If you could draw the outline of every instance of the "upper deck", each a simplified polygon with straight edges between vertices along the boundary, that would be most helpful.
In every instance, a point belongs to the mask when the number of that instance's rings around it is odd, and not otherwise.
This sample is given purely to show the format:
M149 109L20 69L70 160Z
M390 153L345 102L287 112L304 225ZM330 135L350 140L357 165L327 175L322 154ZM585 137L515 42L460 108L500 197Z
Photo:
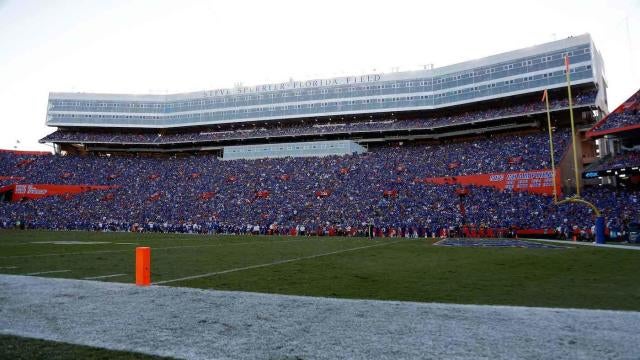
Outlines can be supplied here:
M144 128L167 128L329 116L410 111L435 109L523 94L566 86L564 57L569 56L572 85L591 83L598 87L605 82L603 64L589 34L561 40L435 69L384 74L380 73L355 76L289 82L167 95L95 94L91 93L50 93L46 122L48 126Z

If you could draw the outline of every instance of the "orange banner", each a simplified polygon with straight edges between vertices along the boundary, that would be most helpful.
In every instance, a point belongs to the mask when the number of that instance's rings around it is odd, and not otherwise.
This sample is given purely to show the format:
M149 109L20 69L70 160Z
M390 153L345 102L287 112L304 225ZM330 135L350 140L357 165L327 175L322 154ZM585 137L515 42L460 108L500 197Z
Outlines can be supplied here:
M99 190L104 190L114 188L114 186L90 185L67 185L45 184L19 184L17 185L10 185L2 188L0 191L5 192L11 190L13 190L12 201L19 201L23 199L36 199L50 196L63 195L69 195L76 194L88 191Z
M485 174L481 174L451 177L424 178L425 183L445 184L476 185L479 186L489 186L503 190L506 189L511 189L515 191L525 191L533 193L551 196L553 195L553 180L552 170L547 169L543 170L535 170L519 172ZM560 189L560 173L557 169L555 179L558 189Z

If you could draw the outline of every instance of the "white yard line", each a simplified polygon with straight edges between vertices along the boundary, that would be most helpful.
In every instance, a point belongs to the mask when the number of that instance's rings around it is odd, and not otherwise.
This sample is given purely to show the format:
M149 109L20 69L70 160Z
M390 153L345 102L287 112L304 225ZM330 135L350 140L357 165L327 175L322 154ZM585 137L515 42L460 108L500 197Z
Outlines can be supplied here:
M401 242L403 240L384 243L377 243L379 244L351 248L313 255L295 258L276 261L273 262L260 264L214 272L196 275L174 279L161 281L153 283L153 285L158 285L181 281L207 277L224 274L241 271L283 264L298 261L312 259L320 257L343 253L347 252L393 244Z
M72 270L53 270L55 271L50 271L36 272L24 274L25 275L36 275L47 274L56 273L69 272Z
M599 244L588 242L578 242L563 240L540 239L528 238L522 238L518 240L530 240L551 243L557 243L567 245L575 245L596 247L603 248L608 248L628 250L633 250L640 251L640 246L625 245L603 244Z
M231 246L239 245L258 244L285 243L299 242L312 241L305 238L301 240L263 241L257 241L234 243L222 243L202 245L171 246L167 247L152 247L152 251L176 249L201 248L208 247ZM0 259L19 258L46 257L52 256L71 255L96 254L127 252L131 252L133 249L127 249L123 250L105 250L81 252L53 253L26 255L21 255L0 257ZM314 239L313 241L320 241L332 239L335 241L343 241L349 239L365 239L363 238L350 238L336 239L328 237L324 239Z
M16 266L7 266L3 267L0 267L0 269L15 269L19 267Z
M137 243L123 242L119 242L114 244L127 245L137 245Z
M110 274L112 275L107 275L91 277L86 277L82 279L84 280L92 280L110 278L115 277L119 277L127 275L128 274Z

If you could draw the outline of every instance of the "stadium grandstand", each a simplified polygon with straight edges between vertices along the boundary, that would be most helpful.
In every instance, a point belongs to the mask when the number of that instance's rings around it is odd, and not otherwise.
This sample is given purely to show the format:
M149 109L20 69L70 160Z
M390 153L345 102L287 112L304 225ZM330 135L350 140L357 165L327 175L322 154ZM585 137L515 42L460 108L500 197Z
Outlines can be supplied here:
M566 195L576 190L566 80L567 68L571 76L573 113L578 130L579 172L620 162L637 164L637 145L630 140L614 140L616 152L600 151L591 138L616 128L637 120L637 101L609 115L603 61L589 34L578 36L440 68L407 72L381 73L167 95L139 95L71 93L50 93L46 124L57 129L40 142L54 144L55 155L9 152L0 152L0 194L8 202L0 208L0 226L13 227L18 222L31 228L171 232L349 235L364 234L371 226L376 236L421 236L448 231L485 236L534 233L568 236L572 233L591 239L594 214L586 207L553 204L552 190L554 181ZM589 182L582 195L605 212L609 238L615 238L640 213L636 187L604 187ZM546 107L540 100L545 89L548 93L555 151L550 151ZM555 178L551 168L551 155L559 166Z

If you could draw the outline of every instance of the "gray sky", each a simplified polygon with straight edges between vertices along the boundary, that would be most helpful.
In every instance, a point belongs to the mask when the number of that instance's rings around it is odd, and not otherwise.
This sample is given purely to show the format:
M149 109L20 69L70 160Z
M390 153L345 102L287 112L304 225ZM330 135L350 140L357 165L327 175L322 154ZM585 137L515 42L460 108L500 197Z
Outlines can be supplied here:
M239 82L247 85L356 74L374 71L389 72L393 66L409 71L430 63L438 67L589 32L604 57L611 110L640 87L640 0L592 1L583 0L525 1L333 1L255 1L233 0L218 1L110 0L0 0L0 149L51 149L36 142L54 129L44 126L48 91L69 91L129 93L168 93L230 87Z

